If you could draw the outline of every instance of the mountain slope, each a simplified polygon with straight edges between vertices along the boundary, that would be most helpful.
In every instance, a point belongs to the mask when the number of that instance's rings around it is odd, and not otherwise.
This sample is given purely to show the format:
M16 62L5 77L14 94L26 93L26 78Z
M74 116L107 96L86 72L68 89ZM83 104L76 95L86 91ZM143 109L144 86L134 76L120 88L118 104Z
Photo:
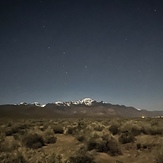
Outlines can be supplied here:
M84 98L86 99L76 101L64 102L59 102L49 103L45 105L40 105L40 104L36 102L32 104L22 103L18 105L0 105L0 118L43 118L64 117L111 117L115 116L122 117L140 117L145 116L149 117L154 116L163 116L163 111L154 111L140 110L136 109L133 107L129 107L122 105L115 105L108 103L98 102L89 98Z

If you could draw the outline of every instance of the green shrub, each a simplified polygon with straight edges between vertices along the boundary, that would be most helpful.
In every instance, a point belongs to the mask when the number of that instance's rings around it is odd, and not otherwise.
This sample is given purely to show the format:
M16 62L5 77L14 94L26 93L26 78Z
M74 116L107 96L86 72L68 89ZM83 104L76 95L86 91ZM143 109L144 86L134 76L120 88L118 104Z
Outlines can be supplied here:
M119 142L121 142L122 144L131 143L129 142L134 142L135 141L135 137L134 136L131 132L126 131L122 133L119 137Z
M42 136L37 134L29 134L23 138L22 142L26 147L36 149L37 148L41 148L44 144L44 142Z

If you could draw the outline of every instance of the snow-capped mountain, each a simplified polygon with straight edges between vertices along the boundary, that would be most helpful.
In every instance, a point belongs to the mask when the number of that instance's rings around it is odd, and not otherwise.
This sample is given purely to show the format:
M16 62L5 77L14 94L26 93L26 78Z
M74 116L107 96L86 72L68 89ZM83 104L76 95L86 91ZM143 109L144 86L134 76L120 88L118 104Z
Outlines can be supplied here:
M20 102L19 106L20 105L29 105L41 107L45 107L47 105L43 104L42 106L39 102L28 103L24 102Z
M86 105L91 106L93 102L94 102L96 101L90 98L86 98L81 101L81 102Z
M91 106L95 103L96 103L98 102L90 98L83 98L85 99L74 101L66 101L68 102L57 101L51 104L54 104L58 106L65 106L69 107L73 105L82 105ZM42 105L38 102L29 103L23 102L19 102L21 103L17 105L32 105L40 107L45 107L46 105L47 104Z
M63 102L59 101L55 102L56 105L61 106L68 106L75 105L79 105L83 104L87 106L91 106L92 104L96 102L96 101L90 98L84 98L84 99L76 101Z
M21 102L17 105L29 105L25 102Z
M8 104L4 105L0 105L0 117L21 117L41 117L45 118L54 117L95 117L99 116L112 117L143 117L150 117L163 116L163 111L149 111L142 109L132 107L128 106L115 104L107 103L106 103L102 101L98 102L90 98L83 98L85 99L75 101L71 101L67 102L58 101L53 103L49 103L45 105L41 105L41 104L37 102L32 103L20 102L22 103L16 105Z

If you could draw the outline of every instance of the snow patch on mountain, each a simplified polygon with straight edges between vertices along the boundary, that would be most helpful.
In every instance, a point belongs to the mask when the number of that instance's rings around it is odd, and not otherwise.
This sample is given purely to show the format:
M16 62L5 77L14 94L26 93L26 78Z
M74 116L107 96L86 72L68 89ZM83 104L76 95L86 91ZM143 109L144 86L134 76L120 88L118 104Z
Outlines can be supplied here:
M91 106L93 102L94 102L96 101L90 98L86 98L82 100L82 103L88 106Z
M38 102L28 103L24 102L20 102L19 106L20 105L33 105L39 107L45 107L47 105L45 104L42 105Z
M95 101L96 103L96 101L90 98L83 98L85 99L74 101L63 102L61 101L57 101L52 104L54 104L58 106L68 106L69 107L73 105L82 105L91 106ZM17 105L33 105L39 107L44 107L47 105L45 104L42 105L38 102L28 103L24 102L21 102Z
M64 103L60 101L58 101L54 103L57 105L60 105Z
M19 105L27 105L27 103L25 102L20 102Z
M143 109L137 108L136 109L136 110L141 111Z
M83 104L88 106L92 106L90 105L94 104L92 103L96 101L90 98L84 98L84 99L76 101L72 101L66 102L59 101L55 102L56 105L61 106L71 106L73 104L74 105L78 105Z
M32 105L39 106L40 106L40 103L39 102L35 102L33 103L32 104Z

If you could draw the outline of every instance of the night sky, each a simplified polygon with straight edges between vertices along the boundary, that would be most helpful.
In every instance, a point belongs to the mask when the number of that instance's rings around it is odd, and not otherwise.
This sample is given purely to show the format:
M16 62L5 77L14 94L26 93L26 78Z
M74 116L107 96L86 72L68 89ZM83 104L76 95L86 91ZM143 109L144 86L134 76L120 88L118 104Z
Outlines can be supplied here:
M38 101L42 104L59 100L61 101L78 100L86 97L90 97L98 101L103 101L115 104L122 104L148 110L163 110L163 0L0 0L0 104Z

